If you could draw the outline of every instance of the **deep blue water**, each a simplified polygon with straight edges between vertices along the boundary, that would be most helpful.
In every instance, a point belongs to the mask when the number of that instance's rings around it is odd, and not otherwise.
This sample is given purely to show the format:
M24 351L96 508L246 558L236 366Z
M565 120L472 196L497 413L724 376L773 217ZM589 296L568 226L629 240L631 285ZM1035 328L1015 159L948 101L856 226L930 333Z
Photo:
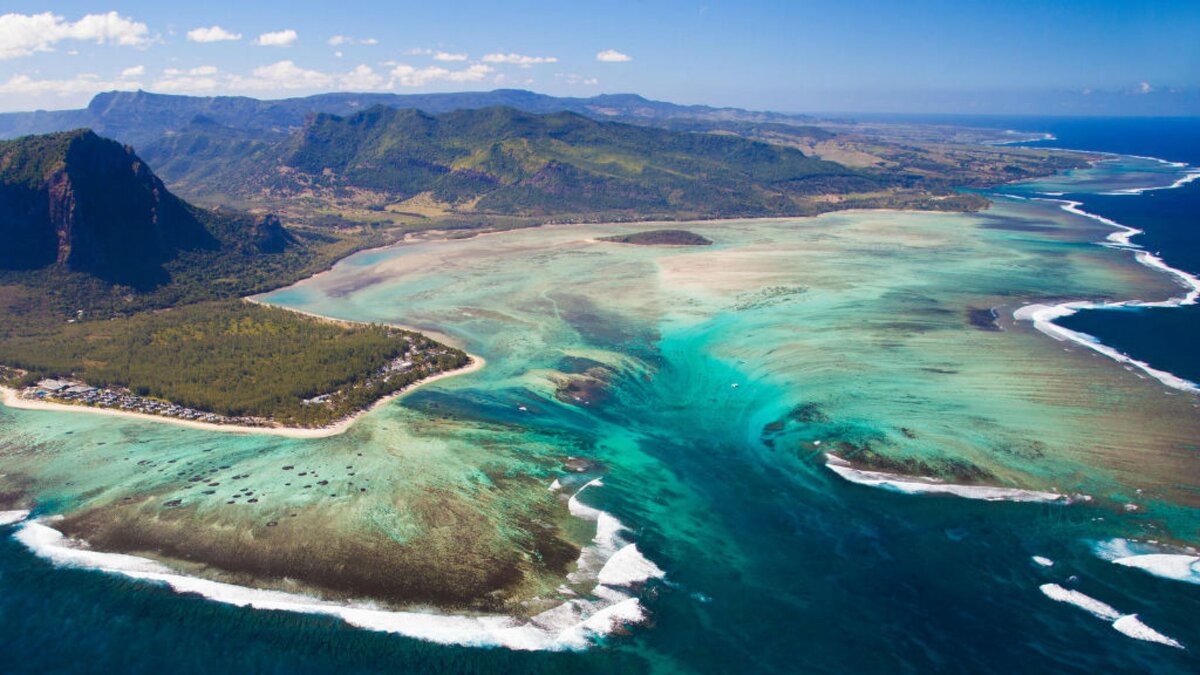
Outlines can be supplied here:
M1084 311L1060 321L1063 326L1092 335L1139 360L1194 382L1200 381L1200 304L1177 308L1144 308ZM1081 203L1084 210L1145 231L1131 241L1157 254L1170 266L1200 275L1200 180L1176 189L1149 191L1139 195L1068 195ZM1034 144L1148 156L1200 166L1200 118L1132 119L1034 120L1036 130L1055 134L1056 141Z
M875 116L880 118L1052 133L1055 140L1026 144L1035 147L1053 147L1137 155L1200 166L1200 118L1082 118L944 115L940 116ZM1200 384L1200 305L1177 308L1137 308L1083 311L1057 322L1065 327L1090 334L1136 359ZM1138 195L1068 194L1064 198L1082 202L1084 210L1145 231L1131 242L1159 255L1169 266L1200 275L1200 180L1176 189L1151 191Z
M1078 543L1106 513L1100 509L914 498L841 483L820 473L798 482L754 458L734 431L715 421L707 447L663 440L649 450L710 500L716 517L734 523L744 549L757 551L752 565L726 565L674 560L671 586L647 600L655 623L588 653L528 653L443 646L351 628L327 618L235 608L103 574L52 567L0 533L0 672L290 673L305 672L487 672L492 673L587 672L1197 672L1194 654L1126 638L1083 611L1042 598L1036 585L1075 573L1080 590L1142 615L1147 623L1191 646L1200 644L1200 588L1119 568L1097 558ZM958 118L960 122L1055 133L1057 146L1148 155L1200 165L1200 120L1076 120L1028 118ZM1200 381L1200 366L1191 346L1200 343L1200 313L1189 309L1088 312L1072 317L1070 326L1090 333L1152 364ZM1075 196L1085 209L1148 231L1136 241L1181 268L1200 272L1196 220L1200 210L1200 181L1182 189L1119 197ZM1053 572L1031 564L1034 553L1056 559ZM649 513L626 513L614 506L623 521L650 522ZM663 548L650 531L644 541L651 554ZM616 478L613 487L636 495L639 485L622 485ZM705 589L712 598L697 600L690 589ZM720 558L719 541L710 556Z

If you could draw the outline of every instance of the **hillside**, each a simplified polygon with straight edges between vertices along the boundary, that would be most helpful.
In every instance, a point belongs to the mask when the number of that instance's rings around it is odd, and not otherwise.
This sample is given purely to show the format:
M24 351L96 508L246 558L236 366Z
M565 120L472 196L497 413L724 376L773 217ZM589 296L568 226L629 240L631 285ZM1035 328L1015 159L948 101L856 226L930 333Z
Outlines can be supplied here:
M217 250L220 244L199 220L199 214L168 191L129 148L84 130L0 143L0 236L7 245L0 251L0 269L36 269L53 265L91 274L105 281L143 288L159 285L168 279L161 265L186 250Z
M1053 150L987 145L1014 137L1000 129L947 128L913 123L861 123L850 120L825 120L799 115L654 101L629 93L582 98L549 96L528 91L508 90L423 94L335 93L276 100L231 96L206 97L157 94L142 91L99 93L85 109L0 114L0 138L86 127L136 147L174 191L195 203L278 210L292 221L322 226L463 229L510 227L540 223L546 216L514 216L510 213L541 213L525 198L483 210L431 200L430 194L408 204L341 182L334 191L319 181L315 188L290 191L286 200L246 186L265 187L263 171L288 171L275 148L306 129L313 115L355 116L375 106L417 110L439 117L447 113L503 107L540 115L570 112L589 118L681 132L735 137L798 149L810 158L838 162L876 185L833 184L823 194L810 196L787 214L804 215L839 208L896 207L939 210L980 208L982 200L959 195L947 199L953 188L990 186L1020 177L1032 177L1083 164L1086 158ZM631 213L676 218L705 217L713 213L763 214L780 212L763 206L757 196L742 204L702 205L692 210L670 211L649 194L625 186L614 188L636 197L625 210L611 210L599 190L597 201L584 200L584 213L573 213L581 204L564 202L553 216L564 219L624 219ZM302 179L279 183L297 189L305 184Z
M173 195L132 149L87 130L79 130L0 142L0 241L0 310L19 308L23 324L55 316L124 313L200 300L236 297L281 285L346 251L336 238L288 231L276 216L197 208ZM0 333L13 329L11 313L6 313Z
M374 240L288 230L277 216L199 209L174 196L130 148L85 129L0 142L0 273L0 383L23 387L26 398L131 410L232 423L322 425L341 419L427 376L466 364L467 356L411 332L379 326L344 325L240 301L240 297L289 283ZM66 395L35 384L52 376L101 388Z
M188 165L173 178L193 196L222 195L272 207L314 196L323 204L353 203L405 210L407 201L419 197L456 213L549 218L711 217L808 214L824 210L814 199L826 194L875 193L903 186L903 179L868 174L809 157L797 150L748 140L730 135L698 134L595 120L570 112L532 114L505 107L464 110L434 115L415 110L377 106L347 117L319 113L286 140L269 147L247 145L248 141L229 128L195 125L171 142L169 151L153 145L149 151L175 169Z
M555 97L523 90L505 89L492 91L419 94L361 93L331 93L270 101L237 96L208 97L113 91L96 95L86 108L73 110L0 113L0 138L89 127L104 135L139 147L185 127L199 116L231 128L254 131L257 136L278 138L300 125L313 113L348 115L376 106L419 109L435 114L459 110L503 106L533 113L569 111L600 119L633 120L690 120L762 122L807 121L803 116L696 105L688 106L649 100L633 94L602 95L588 98Z

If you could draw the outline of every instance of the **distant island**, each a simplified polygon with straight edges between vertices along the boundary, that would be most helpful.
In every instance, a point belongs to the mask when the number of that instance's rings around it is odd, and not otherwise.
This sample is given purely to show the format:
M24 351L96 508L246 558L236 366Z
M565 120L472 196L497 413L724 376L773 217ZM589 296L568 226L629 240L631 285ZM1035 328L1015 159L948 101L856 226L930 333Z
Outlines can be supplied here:
M608 236L599 238L600 241L639 245L703 246L713 245L712 241L700 235L686 230L668 229L661 229L628 234Z

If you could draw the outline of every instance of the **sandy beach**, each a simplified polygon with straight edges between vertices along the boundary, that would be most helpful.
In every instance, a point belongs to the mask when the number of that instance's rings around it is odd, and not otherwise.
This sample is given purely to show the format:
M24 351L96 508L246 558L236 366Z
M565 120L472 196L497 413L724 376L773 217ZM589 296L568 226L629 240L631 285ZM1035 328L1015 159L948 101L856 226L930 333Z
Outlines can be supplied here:
M330 425L312 428L280 426L268 426L258 427L228 424L218 424L108 408L33 400L20 397L18 390L0 386L0 401L5 407L27 410L78 412L144 420L154 422L171 424L204 430L231 433L272 435L294 438L323 438L342 434L362 416L425 385L447 378L475 372L483 368L487 362L481 357L469 354L470 363L461 368L431 376L380 399L369 407Z

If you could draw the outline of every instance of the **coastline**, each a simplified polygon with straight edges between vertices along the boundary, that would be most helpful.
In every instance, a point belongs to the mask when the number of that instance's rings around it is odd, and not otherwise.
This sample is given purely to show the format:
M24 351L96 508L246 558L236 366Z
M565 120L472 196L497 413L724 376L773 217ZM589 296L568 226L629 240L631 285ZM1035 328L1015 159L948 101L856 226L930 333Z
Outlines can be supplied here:
M1125 308L1154 308L1190 306L1200 301L1200 278L1186 271L1172 267L1160 257L1129 241L1145 231L1081 209L1082 202L1059 198L1060 193L1040 193L1047 196L1030 198L1057 204L1067 213L1097 221L1116 230L1095 245L1133 253L1136 262L1150 269L1171 277L1185 290L1185 294L1156 301L1131 300L1112 302L1096 302L1088 300L1075 300L1054 304L1032 303L1020 307L1013 312L1013 318L1018 321L1028 321L1039 331L1059 341L1069 341L1092 350L1118 363L1136 368L1169 388L1194 394L1200 394L1200 384L1159 369L1103 343L1092 336L1060 326L1053 320L1070 316L1081 310L1095 310ZM1200 169L1181 163L1156 158L1115 153L1100 153L1113 157L1133 157L1139 159L1152 160L1185 170L1185 175L1169 185L1127 189L1102 193L1110 195L1139 196L1146 192L1174 189L1184 186L1200 178Z
M824 452L826 468L848 482L904 494L948 495L969 499L993 501L1052 503L1067 505L1077 499L1063 493L985 485L972 485L949 483L936 478L893 473L860 468L843 458L830 452ZM1081 496L1077 498L1087 501L1089 497Z
M583 504L578 497L587 489L604 485L599 477L577 488L565 503L572 517L596 524L596 534L580 553L566 586L589 587L592 591L581 597L573 591L564 592L562 602L527 618L504 614L444 612L424 607L392 609L364 600L338 602L296 592L236 584L184 573L160 561L131 554L93 550L85 541L69 538L54 527L55 516L29 519L30 511L0 512L0 526L18 525L14 538L34 555L57 567L70 567L93 570L163 586L176 593L197 595L209 601L240 607L330 616L352 627L405 636L439 644L473 647L495 647L518 651L583 651L604 637L648 621L648 610L638 596L648 583L666 578L666 572L644 556L627 536L628 527L609 512Z
M361 417L392 401L400 398L425 385L447 378L476 372L486 365L485 359L468 353L470 362L464 367L430 376L379 399L370 406L354 413L332 424L321 427L291 427L283 425L258 427L239 425L211 423L101 407L30 400L20 397L18 391L9 387L0 386L0 402L5 407L24 410L90 413L137 420L165 423L196 429L229 433L271 435L292 438L326 438L344 433Z
M1058 341L1070 341L1093 350L1118 363L1133 366L1171 389L1200 394L1200 385L1149 365L1102 343L1091 336L1064 328L1054 323L1053 319L1069 316L1080 310L1126 307L1168 307L1196 304L1200 299L1200 279L1188 272L1171 267L1155 255L1128 241L1143 231L1082 210L1080 202L1054 198L1062 193L1041 193L1044 197L1025 197L1017 195L999 195L1014 199L1033 199L1058 203L1064 211L1100 222L1117 230L1097 245L1134 252L1137 263L1173 277L1184 287L1191 287L1186 295L1153 302L1134 300L1106 303L1077 300L1055 304L1033 303L1021 306L1012 313L1015 320L1031 322L1036 329ZM669 220L642 220L605 223L543 223L517 229L526 230L555 226L665 226L685 223L710 224L810 219L833 213L928 213L924 210L896 208L854 208L811 215ZM1168 185L1127 189L1103 194L1140 195L1145 192L1175 189L1200 179L1200 168L1159 158L1110 152L1050 147L1055 150L1103 157L1090 160L1092 165L1124 157L1155 161L1165 165L1185 170L1185 175ZM281 288L287 288L330 272L337 264L358 254L385 250L411 243L410 234L400 240L384 245L355 252L304 278ZM243 298L249 302L280 308L321 319L346 324L365 323L327 317L306 311L263 302L260 297L273 291ZM445 231L425 231L424 236L436 232L440 235L421 238L422 242L451 243L465 238L450 235ZM454 341L439 333L399 324L385 324L398 328L420 332L453 345ZM466 238L501 235L515 230L483 230ZM587 243L603 243L592 237Z
M331 317L313 312L286 306L273 304L259 299L263 295L288 288L293 285L308 281L318 276L331 271L332 267L316 273L287 286L260 294L244 297L242 301L264 307L283 310L316 319L324 322L347 327L377 325L418 333L424 336L458 349L462 349L462 341L438 331L389 322L371 322ZM361 252L380 250L397 244L392 244L378 249L367 249ZM468 353L469 357L474 360L483 358Z

